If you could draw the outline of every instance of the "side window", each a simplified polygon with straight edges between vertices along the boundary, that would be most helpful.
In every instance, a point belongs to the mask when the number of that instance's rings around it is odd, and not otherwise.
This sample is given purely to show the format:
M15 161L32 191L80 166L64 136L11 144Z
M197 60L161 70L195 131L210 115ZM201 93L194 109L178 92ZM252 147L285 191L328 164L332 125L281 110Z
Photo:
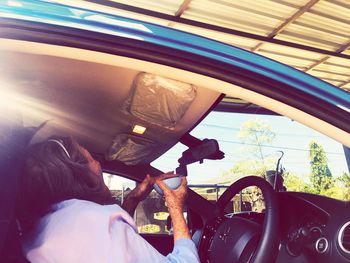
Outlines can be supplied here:
M153 190L147 198L142 202L138 205L134 215L134 219L138 228L139 233L158 234L169 234L171 230L167 230L167 221L168 215L167 208L163 199ZM132 180L125 178L121 176L104 173L104 180L106 184L110 190L118 205L121 205L126 197L130 191L136 187L136 182Z
M136 182L132 180L119 176L106 173L103 174L103 175L105 183L111 192L113 197L116 201L117 204L120 205L122 204L128 192L135 188L136 184Z

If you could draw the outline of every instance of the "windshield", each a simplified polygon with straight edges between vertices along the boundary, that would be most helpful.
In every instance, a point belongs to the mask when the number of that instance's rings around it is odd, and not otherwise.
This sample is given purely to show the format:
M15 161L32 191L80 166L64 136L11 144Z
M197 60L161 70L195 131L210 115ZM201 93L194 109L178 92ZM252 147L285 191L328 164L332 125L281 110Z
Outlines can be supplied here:
M343 148L341 144L322 134L283 116L216 112L211 112L190 134L200 139L208 138L217 140L221 149L225 154L225 158L221 160L204 160L203 164L196 163L188 165L188 183L193 189L204 197L217 199L228 186L243 176L252 175L258 175L267 178L276 171L278 159L283 155L278 169L283 176L284 186L282 190L314 193L344 200L350 200L350 178ZM177 166L177 161L181 154L187 147L179 143L161 157L151 164L163 171L173 171ZM209 197L211 193L215 197Z

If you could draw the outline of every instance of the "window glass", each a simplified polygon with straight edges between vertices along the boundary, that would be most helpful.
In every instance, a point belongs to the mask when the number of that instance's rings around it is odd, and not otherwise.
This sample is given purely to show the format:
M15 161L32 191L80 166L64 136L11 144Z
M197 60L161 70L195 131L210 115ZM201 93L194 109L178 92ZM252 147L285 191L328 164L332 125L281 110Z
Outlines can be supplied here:
M123 203L125 197L128 193L129 192L136 187L136 182L132 180L119 176L111 174L105 173L103 175L104 181L107 186L110 190L114 199L115 199L117 204L120 205Z
M216 112L211 112L190 134L200 139L208 138L217 140L221 150L225 152L225 158L221 160L204 160L203 164L196 163L188 165L188 183L191 188L209 200L216 201L228 186L240 178L249 175L255 175L262 176L271 182L277 170L282 175L284 182L283 190L314 193L344 200L350 200L350 178L342 145L330 138L322 134L283 116ZM151 164L163 171L175 170L178 165L177 161L187 147L178 143L164 155ZM254 197L247 195L244 199L254 200ZM277 163L281 157L280 164L277 169Z

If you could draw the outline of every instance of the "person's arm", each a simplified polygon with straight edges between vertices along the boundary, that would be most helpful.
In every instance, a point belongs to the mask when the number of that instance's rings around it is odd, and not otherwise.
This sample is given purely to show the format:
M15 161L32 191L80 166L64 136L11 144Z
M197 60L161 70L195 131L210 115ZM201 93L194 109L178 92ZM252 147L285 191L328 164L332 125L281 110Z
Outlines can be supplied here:
M169 189L162 181L163 179L177 176L171 173L167 173L156 177L151 177L147 175L143 182L137 186L134 190L130 192L122 206L128 213L132 215L139 201L143 200L153 188L155 181L164 192L164 196L167 203L168 209L173 221L174 245L173 251L165 257L163 256L157 251L144 239L133 231L130 230L128 237L130 240L126 243L130 244L130 250L134 250L133 255L135 257L135 261L141 262L188 263L199 263L198 253L195 245L191 238L183 213L184 202L187 194L186 179L182 178L181 186L175 190ZM120 230L115 232L120 234ZM115 235L119 238L119 234ZM125 223L120 224L125 226Z
M133 217L137 206L141 200L135 197L130 196L128 195L121 206L131 217Z
M183 214L183 210L185 201L187 194L187 182L185 177L181 177L181 184L176 190L172 190L167 187L162 180L157 179L156 182L163 191L164 193L165 200L167 204L168 210L173 222L173 228L174 242L180 238L186 238L191 239L191 237Z
M139 202L144 200L149 194L152 190L153 189L154 179L150 175L146 175L145 179L132 190L126 197L121 207L126 211L133 217L134 213Z
M189 262L194 263L199 263L199 258L196 246L195 245L191 238L191 236L183 214L184 203L187 196L187 182L185 177L182 177L181 185L176 190L172 190L167 187L161 180L156 180L156 182L161 189L163 190L169 213L172 219L173 225L174 247L173 251L166 257L166 262L173 263L173 262L180 263L185 263Z

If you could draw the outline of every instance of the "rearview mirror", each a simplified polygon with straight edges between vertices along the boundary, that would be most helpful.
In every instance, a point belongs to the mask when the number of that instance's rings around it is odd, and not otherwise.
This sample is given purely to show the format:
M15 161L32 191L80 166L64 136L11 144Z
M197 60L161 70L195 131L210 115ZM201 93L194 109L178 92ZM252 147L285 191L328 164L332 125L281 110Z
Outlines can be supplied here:
M198 162L202 163L204 159L209 159L213 160L222 159L224 158L224 154L221 150L220 152L219 146L217 141L213 139L203 139L205 140L199 142L196 146L190 148L183 152L181 157L178 161L180 166L176 169L176 173L185 176L187 176L187 170L186 166L191 163Z

